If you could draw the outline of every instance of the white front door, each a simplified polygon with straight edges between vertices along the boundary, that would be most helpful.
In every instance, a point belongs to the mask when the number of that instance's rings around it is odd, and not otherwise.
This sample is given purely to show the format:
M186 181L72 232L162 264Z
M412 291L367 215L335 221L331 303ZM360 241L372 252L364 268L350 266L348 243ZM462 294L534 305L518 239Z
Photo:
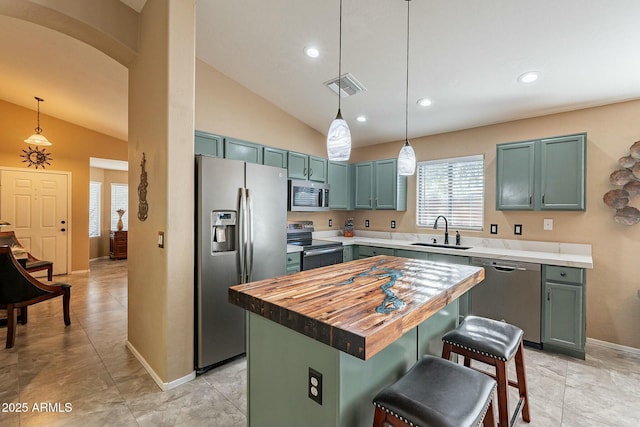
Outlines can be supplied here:
M34 256L39 259L54 261L54 274L67 274L69 237L68 192L70 177L68 173L61 172L35 171L27 171L8 169L2 169L0 185L0 218L11 223L6 229L13 230L22 245ZM47 272L38 272L45 276Z

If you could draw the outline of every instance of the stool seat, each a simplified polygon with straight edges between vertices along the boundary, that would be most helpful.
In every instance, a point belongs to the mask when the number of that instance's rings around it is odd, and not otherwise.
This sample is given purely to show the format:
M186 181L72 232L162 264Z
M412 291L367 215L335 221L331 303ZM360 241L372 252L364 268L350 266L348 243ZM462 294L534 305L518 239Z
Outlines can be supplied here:
M486 318L468 315L464 320L462 324L457 328L446 333L442 338L443 342L459 347L490 357L504 361L510 360L514 355L518 349L524 332L519 328L515 326L504 322Z
M479 372L440 358L425 355L400 379L377 394L373 400L373 404L411 426L430 427L475 427L481 425L486 415L491 403L496 384L491 378ZM491 414L491 424L494 416Z

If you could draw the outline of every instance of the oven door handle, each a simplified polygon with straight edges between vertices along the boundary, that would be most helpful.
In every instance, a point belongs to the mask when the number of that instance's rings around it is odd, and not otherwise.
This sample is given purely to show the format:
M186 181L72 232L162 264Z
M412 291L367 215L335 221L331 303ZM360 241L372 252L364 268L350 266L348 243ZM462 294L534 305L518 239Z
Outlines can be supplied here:
M312 256L325 254L343 251L343 247L332 247L334 248L320 249L314 249L306 251L303 251L303 256Z

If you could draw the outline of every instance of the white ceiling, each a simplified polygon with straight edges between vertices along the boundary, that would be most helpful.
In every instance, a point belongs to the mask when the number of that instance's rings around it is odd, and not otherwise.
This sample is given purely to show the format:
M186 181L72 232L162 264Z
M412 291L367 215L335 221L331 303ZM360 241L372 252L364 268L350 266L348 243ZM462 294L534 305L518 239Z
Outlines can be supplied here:
M640 2L636 0L537 0L480 0L461 2L442 0L412 0L411 5L411 40L409 94L409 138L640 98L640 27L636 21L640 13ZM339 2L287 0L198 0L197 5L197 56L324 135L337 111L338 97L322 84L338 75L338 32ZM0 15L0 98L36 110L35 95L45 98L40 112L127 140L127 71L123 66L82 43L48 29ZM342 101L342 113L350 125L355 147L405 138L406 0L343 0L343 28L342 71L352 73L368 90ZM527 86L516 82L518 76L529 69L542 72L539 81ZM319 47L322 56L313 60L303 56L303 47L313 44ZM432 98L432 107L420 108L414 102L420 97ZM145 0L121 0L139 11ZM360 113L368 117L366 124L354 121ZM25 128L25 137L33 130ZM41 123L46 135L46 122Z

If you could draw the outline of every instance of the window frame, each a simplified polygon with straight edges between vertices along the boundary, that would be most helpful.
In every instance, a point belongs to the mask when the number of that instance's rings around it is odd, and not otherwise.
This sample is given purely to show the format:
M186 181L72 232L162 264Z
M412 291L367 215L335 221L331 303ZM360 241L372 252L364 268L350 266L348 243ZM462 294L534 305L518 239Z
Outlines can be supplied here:
M120 188L126 188L127 197L126 198L126 205L124 208L125 212L122 218L124 226L123 230L128 230L128 215L129 211L128 206L128 183L120 183L112 182L110 185L110 230L117 230L117 224L119 217L116 210L123 206L114 206L114 194L117 192L113 189Z
M102 217L101 213L102 207L102 182L98 181L90 181L89 190L89 208L88 235L90 238L97 237L101 237L101 227ZM95 221L96 223L96 228L95 232L92 232L92 216L93 214L97 217ZM95 207L95 211L92 215L92 201L98 205ZM93 196L96 185L97 187L97 196L94 200Z
M436 217L441 214L447 218L449 229L476 231L484 231L485 186L486 180L484 153L450 158L422 161L417 164L416 173L416 228L432 228ZM446 186L442 193L447 193L445 209L441 210L432 214L422 211L427 210L428 200L423 201L421 191L427 184L422 182L428 173L426 167L446 164L447 172L442 174L442 179L447 181ZM451 189L469 185L473 181L469 179L463 179L463 175L456 174L454 169L463 167L462 163L479 162L471 172L481 173L481 181L479 185L470 186L468 194L452 194ZM473 207L478 204L473 210L467 209L466 212L472 212L466 214L463 208L456 209L455 205L460 205L460 197L469 199L469 206ZM433 194L430 200L437 204ZM470 217L466 222L460 220L465 217ZM479 217L476 221L473 217Z

